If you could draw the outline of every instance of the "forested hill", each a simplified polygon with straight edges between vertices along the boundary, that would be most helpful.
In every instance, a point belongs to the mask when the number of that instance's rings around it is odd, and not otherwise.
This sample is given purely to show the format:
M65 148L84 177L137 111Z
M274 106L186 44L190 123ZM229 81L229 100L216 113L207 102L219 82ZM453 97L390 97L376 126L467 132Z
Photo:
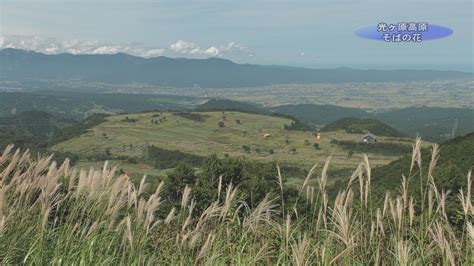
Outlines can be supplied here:
M294 105L286 105L278 106L270 108L274 112L291 115L305 122L315 125L325 125L340 119L348 117L355 117L359 118L364 117L368 117L370 114L366 110L355 108L351 108L339 106L331 105L303 104L298 104Z
M386 110L373 113L362 109L328 105L306 104L299 104L295 105L288 105L278 106L270 108L273 111L284 114L288 114L301 120L306 123L319 126L326 125L340 119L348 117L363 118L371 118L376 119L391 127L412 137L419 136L424 139L434 141L438 143L442 142L455 136L462 136L474 131L474 109L462 108L451 108L429 107L425 106Z
M374 118L375 118L399 130L412 136L420 135L423 139L428 138L439 143L440 142L455 136L462 136L474 131L474 109L460 108L419 107L410 107L408 108L391 110L374 114Z
M394 137L404 137L404 134L378 120L374 119L362 119L350 117L346 118L340 119L329 124L322 128L321 131L325 132L330 131L343 130L349 133L358 133L363 134L369 132L379 136Z
M246 102L237 101L225 99L210 99L210 100L200 105L195 108L196 111L236 111L249 112L259 114L266 114L264 115L272 114L272 112L257 104Z
M77 123L76 121L70 119L66 119L40 111L28 111L9 117L0 117L0 149L1 149L10 144L14 144L20 148L45 148L49 139L63 128L71 126Z
M434 173L434 179L439 190L443 189L446 191L450 190L453 197L457 197L458 190L462 187L466 188L466 177L468 173L474 166L474 132L464 136L455 138L440 145L439 158ZM409 178L410 175L411 156L406 156L385 166L374 169L373 174L374 179L373 184L378 192L382 195L388 190L391 190L399 186L403 174ZM425 183L428 165L431 159L431 149L422 149L422 159L423 165L422 172ZM416 166L410 178L413 190L419 188L419 172Z
M72 138L83 133L88 129L98 124L102 123L107 115L103 114L94 114L81 121L65 118L40 111L27 111L12 116L0 117L0 150L5 148L8 144L13 144L18 148L44 152L49 146L57 142Z
M58 116L55 116L45 112L39 111L28 111L9 117L0 117L0 127L6 127L18 129L40 137L50 135L56 131L60 129L77 123L75 120L63 118Z
M228 87L257 86L276 84L292 84L358 82L410 81L470 78L473 74L453 71L417 70L362 70L347 68L325 69L315 69L291 67L239 64L220 58L196 59L157 57L147 59L122 53L105 55L80 55L66 54L48 55L36 52L7 48L0 51L0 80L71 79L111 83L116 84L137 82L163 86L190 87L194 86L223 88Z

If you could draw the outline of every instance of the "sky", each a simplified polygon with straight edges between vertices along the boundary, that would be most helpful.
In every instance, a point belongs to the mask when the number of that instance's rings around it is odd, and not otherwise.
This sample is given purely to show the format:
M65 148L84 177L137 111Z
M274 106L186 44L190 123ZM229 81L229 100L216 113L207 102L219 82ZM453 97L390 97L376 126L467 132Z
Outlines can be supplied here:
M51 54L66 52L78 54L111 53L123 52L144 57L165 56L195 58L222 57L241 63L311 67L317 68L346 66L350 67L387 69L394 68L472 70L473 60L473 0L401 0L397 1L375 0L282 0L278 1L244 0L209 0L205 1L175 0L164 1L152 0L0 0L0 48L12 47L38 51ZM360 38L353 32L363 26L375 26L381 21L393 23L404 21L417 22L426 22L450 28L455 32L446 38L418 43L388 43Z

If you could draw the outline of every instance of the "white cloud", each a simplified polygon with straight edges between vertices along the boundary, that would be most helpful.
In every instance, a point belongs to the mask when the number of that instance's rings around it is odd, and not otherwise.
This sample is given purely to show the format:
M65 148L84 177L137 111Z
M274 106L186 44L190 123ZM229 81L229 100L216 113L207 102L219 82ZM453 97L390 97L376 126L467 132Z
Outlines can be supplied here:
M238 44L234 42L230 42L227 46L221 46L220 49L222 51L228 52L237 51L244 51L248 49L244 46L240 44Z
M153 57L161 55L165 52L165 49L144 47L139 44L114 44L106 42L94 41L71 40L65 41L60 41L53 38L45 38L34 36L8 35L0 36L0 49L7 48L14 48L18 49L31 50L48 54L68 53L75 54L111 54L120 53L120 52L142 57Z
M248 49L244 46L240 44L234 43L236 42L231 42L226 45L222 45L217 47L215 46L211 46L208 48L202 48L196 44L192 42L182 41L184 40L178 40L177 42L170 45L170 49L177 54L184 54L198 56L212 56L210 57L224 56L224 55L236 52L246 52Z
M165 51L165 49L151 49L144 52L144 57L154 57L162 55Z
M120 52L120 47L116 46L100 46L92 51L92 54L114 54Z
M182 40L180 40L175 43L170 45L171 50L175 52L175 53L184 54L201 54L202 52L200 48L195 44L191 42L187 42Z
M7 48L13 48L41 52L47 54L69 53L74 54L109 54L124 53L147 58L160 56L165 54L184 55L187 57L196 58L234 56L254 56L248 48L235 42L230 42L225 45L212 45L206 48L202 48L194 42L179 40L175 43L171 44L168 49L153 47L148 47L140 43L119 44L99 41L69 40L62 41L54 38L46 38L35 36L11 35L4 35L0 37L0 49Z
M219 55L220 53L219 49L213 46L209 48L205 51L206 56L207 55L212 56L214 57Z

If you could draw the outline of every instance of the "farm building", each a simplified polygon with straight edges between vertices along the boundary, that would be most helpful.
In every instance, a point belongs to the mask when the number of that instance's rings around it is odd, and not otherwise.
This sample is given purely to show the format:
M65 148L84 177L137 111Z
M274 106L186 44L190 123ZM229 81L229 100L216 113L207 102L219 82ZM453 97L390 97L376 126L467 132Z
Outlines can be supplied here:
M377 141L377 140L376 136L370 133L365 134L362 138L364 143L376 143Z

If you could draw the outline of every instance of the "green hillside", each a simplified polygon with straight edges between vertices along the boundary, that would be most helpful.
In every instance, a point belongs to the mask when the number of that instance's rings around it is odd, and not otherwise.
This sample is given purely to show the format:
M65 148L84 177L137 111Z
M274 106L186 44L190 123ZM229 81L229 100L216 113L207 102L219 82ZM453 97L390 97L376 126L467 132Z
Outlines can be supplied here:
M402 132L415 136L417 135L424 139L428 139L439 142L447 140L453 136L462 136L470 132L474 131L474 109L462 108L448 108L426 107L412 107L408 108L391 110L374 114L374 118L375 118L397 129Z
M429 107L425 106L396 109L380 110L376 112L372 112L362 109L328 105L302 104L284 105L270 108L273 112L290 115L303 121L309 124L323 126L343 118L352 117L362 119L370 118L378 120L412 137L419 136L424 139L439 142L445 141L455 136L461 136L474 131L474 109L464 108L451 108Z
M94 113L108 113L137 112L148 110L183 110L190 109L199 104L203 103L206 99L182 96L153 95L143 94L100 93L89 93L69 91L46 91L24 92L4 92L0 91L0 116L11 116L14 112L18 113L35 110L46 112L57 116L68 117L79 120L83 119Z
M439 158L433 172L433 179L439 192L443 191L446 192L446 211L448 219L454 224L462 224L464 220L458 197L461 188L467 192L467 173L472 170L474 165L474 132L462 137L458 137L440 145ZM409 193L415 196L415 203L420 209L421 196L424 192L427 199L428 179L428 170L431 159L431 148L425 147L421 151L422 164L421 171L416 162L413 169L410 172L411 160L411 156L407 155L387 165L374 168L372 172L372 198L374 206L382 206L387 192L391 194L395 193L401 189L402 176L407 177L407 185ZM346 185L342 181L337 181L332 188L333 193ZM422 186L423 192L419 193Z
M10 144L14 144L18 147L23 148L45 148L52 137L60 132L64 128L77 124L77 121L66 119L43 112L39 111L27 111L13 116L5 117L0 117L0 150Z
M453 136L461 136L474 131L474 109L458 108L413 107L402 109L391 109L372 113L364 109L352 108L330 105L301 104L266 107L254 103L222 99L214 99L186 96L176 96L145 94L97 93L72 91L77 87L62 87L58 84L46 83L33 83L33 87L46 87L57 86L54 91L14 92L0 92L0 116L12 116L12 114L35 110L42 111L58 116L81 120L95 113L107 113L112 114L140 112L154 110L165 111L176 110L217 111L226 110L240 111L266 115L279 114L290 116L314 127L320 127L347 117L353 117L362 119L369 118L376 119L412 137L418 136L431 141L441 142L449 139ZM88 84L79 84L80 88ZM171 93L174 91L170 90L165 93Z
M259 114L271 114L271 112L263 107L259 105L247 102L237 101L225 99L212 99L202 104L195 107L195 111L238 111L254 113Z
M291 115L307 123L315 125L325 125L340 119L347 117L357 117L357 118L370 116L368 112L362 109L344 107L332 105L301 104L295 105L285 105L273 107L272 106L271 110L278 113Z
M466 185L466 175L474 166L474 132L464 136L455 138L440 145L439 159L437 162L436 170L433 177L439 189L450 190L455 197L458 190ZM402 175L410 176L410 172L411 156L408 155L387 165L374 170L374 184L381 193L394 188L399 185ZM424 163L422 170L422 175L427 173L428 164L431 159L431 149L425 148L422 152L422 160ZM413 183L417 184L419 171L416 168L412 173L414 177ZM418 186L413 187L417 188Z
M321 135L321 139L317 140L312 131L305 131L285 130L285 125L290 125L293 121L287 118L228 111L222 112L180 112L176 113L156 112L120 115L107 117L105 122L93 127L81 136L70 139L55 145L52 150L72 152L87 161L98 161L106 159L148 164L157 161L150 157L150 148L157 149L154 153L162 154L168 152L169 156L177 157L190 162L198 162L203 157L215 154L222 158L226 156L235 157L245 156L250 159L265 162L281 161L297 166L306 168L312 166L315 161L324 161L328 155L332 155L333 166L337 169L353 167L359 163L362 158L362 153L355 153L348 155L348 151L332 143L333 139L345 141L361 141L361 134L350 134L343 131L328 132ZM368 155L372 157L374 166L386 164L399 157L378 154L373 156ZM397 141L389 138L381 138L380 142L392 142ZM178 150L181 154L171 153ZM155 165L162 168L159 162Z
M369 132L378 136L395 137L402 137L406 136L393 128L375 119L362 119L349 117L347 118L340 119L329 124L322 128L321 131L324 132L340 130L344 130L348 133L352 133L363 134Z

